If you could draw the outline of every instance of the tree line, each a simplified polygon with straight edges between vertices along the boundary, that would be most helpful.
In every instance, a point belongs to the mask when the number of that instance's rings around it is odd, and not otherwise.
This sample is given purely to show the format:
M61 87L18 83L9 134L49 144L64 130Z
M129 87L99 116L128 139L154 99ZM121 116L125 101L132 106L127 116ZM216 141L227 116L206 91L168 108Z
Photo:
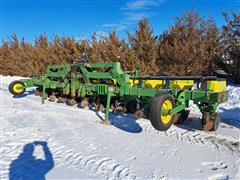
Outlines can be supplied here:
M150 26L148 21L145 17L139 21L136 29L132 33L127 32L127 39L120 39L115 30L110 31L107 36L97 36L95 32L90 40L84 39L77 40L73 37L63 36L55 36L50 39L44 33L35 39L34 43L25 42L24 38L20 39L15 34L6 40L3 40L0 49L1 60L0 63L0 74L7 75L29 76L33 73L41 73L45 72L47 65L54 64L71 63L75 60L80 58L82 53L87 52L92 62L116 61L120 61L124 70L130 70L139 69L142 74L151 75L220 75L232 80L236 83L240 83L240 17L234 10L230 15L223 13L226 23L222 27L218 28L212 18L202 18L194 9L190 10L186 10L183 14L176 18L174 24L167 29L160 36L155 36L153 30Z

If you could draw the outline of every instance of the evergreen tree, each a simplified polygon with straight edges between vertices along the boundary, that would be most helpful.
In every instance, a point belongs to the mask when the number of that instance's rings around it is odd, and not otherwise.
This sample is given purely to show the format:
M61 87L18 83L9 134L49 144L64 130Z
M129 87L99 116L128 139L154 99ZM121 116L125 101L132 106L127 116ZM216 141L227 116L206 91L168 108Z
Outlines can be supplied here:
M222 39L224 51L221 57L222 57L220 61L218 61L218 65L227 73L228 77L232 79L236 83L240 83L240 17L236 12L232 11L232 20L225 12L224 14L225 20L227 24L227 25L222 27Z
M195 10L190 11L186 10L184 14L176 18L175 24L170 29L163 33L159 40L158 57L158 62L161 73L167 73L171 75L209 75L213 74L214 68L214 63L218 57L218 53L222 50L221 49L219 38L219 33L215 24L212 19L205 20L201 19L198 14Z
M146 74L155 74L157 71L156 63L157 57L157 52L156 39L153 34L153 31L150 27L147 19L143 18L145 19L141 19L138 23L138 28L136 29L134 34L132 34L128 33L128 38L130 45L134 52L136 56L137 61L135 63L137 68L138 68L143 72Z
M126 43L124 43L123 46L123 53L124 61L122 62L122 66L124 70L128 71L132 71L136 69L142 70L140 69L139 69L136 63L137 63L137 58L132 48ZM142 72L144 71L143 69Z
M90 59L96 62L103 62L104 60L101 55L101 49L102 51L101 45L102 47L102 43L101 41L97 39L96 33L95 32L92 36L91 47L90 55Z
M10 52L9 45L5 40L4 42L3 40L2 45L0 48L0 74L7 75L7 74L11 75L13 74L10 74L9 67L10 67L12 63L9 57L10 57Z
M123 41L118 38L114 29L113 31L109 32L107 37L104 37L102 43L102 53L101 51L102 57L104 57L104 61L124 61L122 54Z
M90 42L86 39L82 39L79 41L79 45L78 43L81 55L84 53L86 53L91 56L91 46ZM91 61L91 59L88 60Z

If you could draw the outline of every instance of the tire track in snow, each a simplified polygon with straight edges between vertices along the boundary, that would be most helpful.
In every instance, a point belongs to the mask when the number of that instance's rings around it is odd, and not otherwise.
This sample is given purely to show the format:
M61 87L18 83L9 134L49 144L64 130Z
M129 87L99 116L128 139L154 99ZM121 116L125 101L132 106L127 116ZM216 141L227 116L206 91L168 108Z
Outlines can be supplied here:
M90 154L79 152L75 152L71 149L69 149L64 145L59 143L52 139L48 139L50 145L51 143L52 154L53 152L54 158L55 160L59 162L57 166L63 166L67 168L68 169L80 169L86 171L92 175L96 175L95 174L112 179L118 178L119 179L135 179L136 177L130 168L119 163L118 163L114 160L108 157L103 157L99 156L96 154Z
M136 177L130 168L121 164L110 158L106 157L101 157L95 154L92 155L80 152L76 152L72 149L67 147L56 140L53 133L51 133L50 137L44 137L42 136L41 140L46 140L51 151L55 162L55 168L63 166L68 169L72 169L72 168L84 170L84 172L90 173L92 175L99 175L103 177L106 177L110 179L135 179ZM25 143L29 143L39 139L39 134L37 135L35 130L33 130L34 128L29 129L24 129L25 133L27 132L28 137L20 137L18 141L16 141L16 138L12 139L5 137L5 142L3 147L1 150L4 155L1 159L1 167L0 179L8 179L9 167L11 162L20 154ZM16 134L22 133L23 129ZM18 165L21 166L21 164Z
M152 127L149 121L144 120L140 120L139 122L144 131L153 134L158 134L182 141L192 144L196 144L201 146L205 146L213 148L221 149L230 151L235 153L238 154L240 153L240 142L236 139L231 138L212 134L201 131L192 131L179 128L175 126L171 127L169 130L164 133L156 130Z
M80 152L74 152L74 150L61 143L56 136L58 135L58 131L65 127L68 131L72 127L70 122L55 121L52 125L56 125L56 128L49 130L48 124L52 121L43 120L40 118L34 118L35 123L28 127L28 126L19 128L15 126L12 126L12 122L10 122L12 118L16 118L15 113L19 112L18 117L24 114L29 117L38 111L34 109L32 113L27 112L23 112L19 109L13 113L9 110L6 109L6 115L10 113L12 117L5 122L4 127L9 130L4 133L4 140L3 147L0 152L5 155L1 159L1 166L0 175L0 179L8 179L9 167L10 164L22 151L23 146L27 143L30 143L34 141L39 140L47 141L51 152L52 152L55 163L55 167L62 167L79 169L83 170L93 176L97 174L99 176L106 177L109 179L135 179L136 177L130 168L121 164L112 159L108 157L103 157L92 153L92 155ZM89 140L83 139L80 143L87 145L89 145ZM29 99L24 99L23 103L27 101L27 103ZM34 99L30 99L30 101L35 101ZM6 99L8 104L10 102Z
M95 150L89 150L89 153L75 152L71 149L69 149L58 141L59 142L54 142L50 143L53 144L57 143L56 146L59 146L56 153L54 151L53 154L57 154L60 159L64 159L61 162L61 166L66 166L66 167L71 169L72 168L82 169L92 174L93 175L98 174L96 175L100 175L109 179L134 179L137 177L136 176L130 168L122 164L117 162L113 159L109 157L103 157L92 152L90 152ZM54 121L54 126L59 128L56 129L62 129L64 126L67 130L71 130L72 133L74 137L78 137L78 135L79 131L75 128L72 128L72 123L67 121ZM88 140L80 138L73 138L75 143L76 142L86 147L90 144L92 144ZM75 127L78 125L76 124L75 123Z

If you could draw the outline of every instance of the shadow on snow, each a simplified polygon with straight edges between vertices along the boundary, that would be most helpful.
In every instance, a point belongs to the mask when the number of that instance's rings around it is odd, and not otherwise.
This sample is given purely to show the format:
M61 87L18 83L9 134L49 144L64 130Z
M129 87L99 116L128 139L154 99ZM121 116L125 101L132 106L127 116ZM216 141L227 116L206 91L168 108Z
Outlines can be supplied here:
M183 122L183 124L175 124L175 126L180 127L178 128L184 129L189 131L202 130L202 126L200 118L190 117L188 119Z
M219 108L220 112L221 119L220 123L223 122L227 124L236 128L240 128L240 108L229 109ZM199 118L190 117L182 124L177 124L176 126L181 128L184 129L191 131L198 130L202 130L201 119Z
M222 107L218 109L222 112L220 113L222 122L223 122L234 127L239 128L240 128L240 108L226 109Z
M118 128L127 132L136 133L140 133L142 131L142 127L136 122L136 118L132 115L131 116L128 114L116 114L110 113L110 120L113 126L117 127Z
M21 98L25 97L29 95L35 94L35 91L33 90L29 91L31 90L27 91L26 90L23 94L19 95L13 95L13 98Z
M136 118L133 115L121 113L118 114L110 112L109 117L111 124L117 128L127 132L134 133L140 133L142 130L141 126L136 122ZM98 111L96 111L93 107L89 105L89 110L91 110L96 113L96 114L101 121L104 121L104 118L100 115Z
M13 160L10 165L9 174L9 179L12 180L20 180L18 179L26 180L45 180L45 175L54 167L54 163L52 155L48 147L47 142L43 141L34 141L36 142L26 144L23 149L23 152L19 155L17 159ZM36 158L33 154L35 150L36 146L40 146L42 148L44 155L44 159L36 159Z

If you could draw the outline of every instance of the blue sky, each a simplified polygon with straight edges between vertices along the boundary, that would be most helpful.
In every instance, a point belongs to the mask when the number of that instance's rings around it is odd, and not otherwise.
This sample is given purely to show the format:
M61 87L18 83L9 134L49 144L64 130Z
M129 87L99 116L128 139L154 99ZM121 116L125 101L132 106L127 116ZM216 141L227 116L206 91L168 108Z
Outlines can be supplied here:
M34 38L44 32L50 37L56 34L59 35L67 35L79 38L84 37L89 38L93 32L97 32L99 34L108 32L113 28L117 30L118 35L122 38L126 37L126 30L132 32L136 26L138 20L142 17L147 17L157 36L171 25L172 25L175 17L183 13L186 8L190 9L193 7L204 17L213 17L216 23L219 27L224 23L224 19L222 15L223 10L230 13L231 9L238 10L238 0L1 0L1 5L0 11L1 17L1 39L5 39L14 33L18 35L18 37L23 37L28 41L33 42Z

